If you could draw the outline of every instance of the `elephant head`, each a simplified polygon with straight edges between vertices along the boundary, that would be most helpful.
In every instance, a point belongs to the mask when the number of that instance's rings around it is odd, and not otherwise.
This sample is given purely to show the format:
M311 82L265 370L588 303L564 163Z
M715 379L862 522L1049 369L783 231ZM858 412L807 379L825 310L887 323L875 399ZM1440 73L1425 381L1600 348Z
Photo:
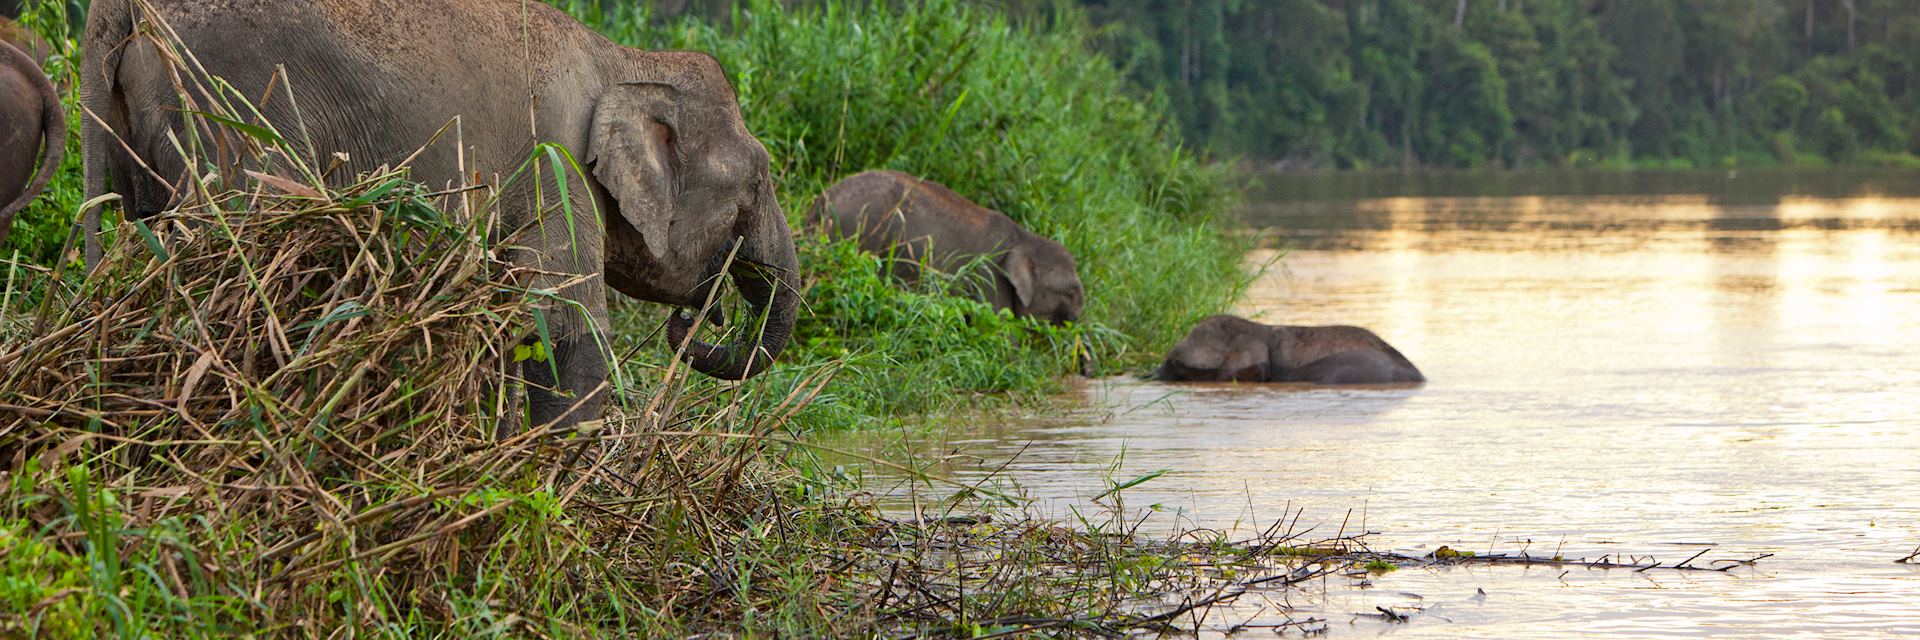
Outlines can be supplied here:
M1084 288L1077 274L1077 267L1070 253L1057 241L1035 234L1027 233L1002 255L999 265L1014 293L1012 309L1016 315L1045 319L1056 324L1077 320L1084 308Z
M733 90L716 60L698 52L634 52L636 72L643 79L614 83L600 97L593 113L587 158L596 179L612 201L604 220L607 231L606 277L610 286L630 296L685 307L700 307L725 271L756 315L765 315L765 330L718 346L687 337L694 322L678 312L668 320L667 334L671 347L686 345L686 357L694 369L721 379L743 379L763 371L786 345L798 313L797 258L789 228L774 195L767 150L747 131ZM758 329L758 321L741 324Z
M1231 316L1213 316L1202 321L1169 352L1161 366L1148 375L1150 379L1168 381L1258 382L1269 380L1272 367L1270 337L1274 331L1269 327Z

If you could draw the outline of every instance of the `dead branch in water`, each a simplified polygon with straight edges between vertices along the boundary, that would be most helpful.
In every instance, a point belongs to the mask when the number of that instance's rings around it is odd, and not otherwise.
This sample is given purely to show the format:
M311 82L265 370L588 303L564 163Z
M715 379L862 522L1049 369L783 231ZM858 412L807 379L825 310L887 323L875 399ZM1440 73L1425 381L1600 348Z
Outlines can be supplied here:
M1584 559L1546 558L1524 554L1514 555L1500 554L1456 555L1439 552L1423 557L1408 556L1399 554L1383 554L1381 558L1398 563L1405 563L1415 566L1438 566L1472 564L1486 564L1581 567L1591 569L1630 569L1637 572L1659 569L1682 571L1726 572L1741 566L1750 566L1775 554L1767 553L1743 559L1718 559L1710 562L1711 566L1698 566L1691 564L1712 549L1708 547L1678 563L1668 564L1657 561L1650 556L1632 556L1621 562L1610 553L1593 560Z

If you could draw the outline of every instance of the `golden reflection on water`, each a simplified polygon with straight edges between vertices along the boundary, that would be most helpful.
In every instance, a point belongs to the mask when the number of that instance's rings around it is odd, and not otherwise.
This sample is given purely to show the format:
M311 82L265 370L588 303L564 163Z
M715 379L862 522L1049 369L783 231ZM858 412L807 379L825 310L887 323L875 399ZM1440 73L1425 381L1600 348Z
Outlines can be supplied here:
M1006 463L1000 478L1062 514L1121 479L1163 468L1171 473L1127 493L1128 505L1162 505L1161 526L1263 527L1289 505L1337 525L1351 508L1385 547L1417 550L1445 544L1498 551L1563 547L1571 557L1618 553L1688 555L1707 542L1727 556L1777 554L1751 571L1703 576L1510 570L1403 571L1374 578L1374 590L1334 587L1310 604L1336 621L1409 591L1445 613L1398 630L1419 635L1518 636L1603 632L1633 635L1920 635L1920 567L1893 564L1920 541L1920 198L1801 198L1732 205L1692 195L1373 198L1270 207L1264 219L1292 249L1257 280L1236 310L1274 324L1358 324L1374 329L1420 366L1432 382L1418 389L1325 389L1151 384L1125 379L1091 381L1069 399L1070 415L963 427L918 444L928 450L963 450L980 458L947 466L949 475L974 479ZM1386 631L1363 623L1332 626L1335 633Z

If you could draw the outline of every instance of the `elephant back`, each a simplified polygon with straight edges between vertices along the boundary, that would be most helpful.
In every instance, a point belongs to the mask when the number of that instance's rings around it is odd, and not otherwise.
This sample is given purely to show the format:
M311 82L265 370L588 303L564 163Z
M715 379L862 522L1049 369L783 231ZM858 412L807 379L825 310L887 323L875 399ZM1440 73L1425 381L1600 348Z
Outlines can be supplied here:
M1284 326L1272 327L1277 334L1273 342L1277 350L1276 361L1284 363L1287 367L1296 367L1333 355L1355 351L1387 351L1393 349L1381 337L1366 328L1346 325L1329 325L1325 326Z
M51 45L31 30L4 16L0 16L0 43L11 45L25 53L38 65L44 66L52 51Z

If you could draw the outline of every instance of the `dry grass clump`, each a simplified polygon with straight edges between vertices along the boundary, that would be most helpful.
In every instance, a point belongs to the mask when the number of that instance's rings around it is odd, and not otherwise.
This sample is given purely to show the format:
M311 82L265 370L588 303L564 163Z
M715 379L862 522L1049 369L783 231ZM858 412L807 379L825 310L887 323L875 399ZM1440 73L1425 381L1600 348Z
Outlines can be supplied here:
M614 390L617 418L570 429L521 429L514 366L547 366L542 349L519 347L522 336L544 335L543 310L562 301L521 285L530 274L507 263L490 191L473 186L435 192L409 180L404 166L344 181L321 170L280 129L222 80L205 76L162 23L138 32L173 60L186 124L176 143L190 168L227 167L226 175L189 175L176 211L124 226L97 269L78 282L55 271L34 283L7 282L0 366L0 635L167 637L240 632L309 636L368 628L390 635L564 634L605 628L627 634L728 617L752 599L714 596L742 591L702 567L735 551L793 482L787 469L763 463L764 438L808 397L799 390L764 398L747 387L692 386L673 372ZM799 378L791 389L817 389L818 380ZM553 179L536 168L523 179Z
M305 630L394 625L452 629L482 607L504 628L595 618L610 598L655 599L684 587L703 592L716 586L672 565L679 553L712 552L762 509L775 475L755 460L764 443L695 434L704 427L724 436L727 402L695 395L634 418L589 424L581 432L550 430L495 435L503 417L522 411L511 399L513 340L532 331L547 295L515 285L519 275L487 240L491 216L445 213L440 198L393 171L328 190L256 173L246 189L206 198L123 233L86 284L47 291L30 315L35 337L0 348L0 478L8 482L0 516L16 534L43 542L48 556L115 568L65 580L54 570L35 598L0 616L0 629L64 632L170 632L214 628ZM628 401L682 396L678 378L623 394ZM774 410L759 422L765 429L787 413Z

